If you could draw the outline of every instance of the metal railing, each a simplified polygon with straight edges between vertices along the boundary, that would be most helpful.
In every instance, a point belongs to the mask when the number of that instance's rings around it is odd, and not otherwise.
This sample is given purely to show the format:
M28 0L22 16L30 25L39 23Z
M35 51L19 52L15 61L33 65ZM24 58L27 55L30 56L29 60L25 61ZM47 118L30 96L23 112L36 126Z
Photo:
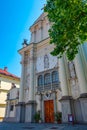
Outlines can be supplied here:
M53 82L53 83L41 85L42 86L37 86L37 92L47 91L52 90L60 89L60 82Z

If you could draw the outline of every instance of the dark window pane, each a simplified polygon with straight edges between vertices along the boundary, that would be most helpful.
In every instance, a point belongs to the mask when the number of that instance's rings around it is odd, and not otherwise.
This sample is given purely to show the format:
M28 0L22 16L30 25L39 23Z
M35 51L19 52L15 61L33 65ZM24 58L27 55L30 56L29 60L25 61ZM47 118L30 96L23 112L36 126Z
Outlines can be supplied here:
M10 107L10 111L13 111L14 107L14 105L11 105Z
M38 78L38 86L42 86L43 84L43 76L41 74Z
M49 84L50 82L50 74L46 74L44 78L44 80L45 84Z
M55 70L52 74L52 82L58 82L58 72L56 71Z

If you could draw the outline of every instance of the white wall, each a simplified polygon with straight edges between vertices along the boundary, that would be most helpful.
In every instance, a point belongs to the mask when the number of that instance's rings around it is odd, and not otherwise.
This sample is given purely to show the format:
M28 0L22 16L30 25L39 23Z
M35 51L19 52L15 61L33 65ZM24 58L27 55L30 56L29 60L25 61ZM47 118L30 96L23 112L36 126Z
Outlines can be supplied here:
M51 69L58 66L58 58L55 56L53 56L49 53L51 52L50 49L50 45L45 48L41 49L37 52L37 58L36 65L36 69L37 73L40 72L45 71L43 70L47 70L44 68L44 56L47 55L49 59L49 68L47 69Z
M19 90L18 88L12 88L10 91L10 97L8 98L13 99L17 98Z

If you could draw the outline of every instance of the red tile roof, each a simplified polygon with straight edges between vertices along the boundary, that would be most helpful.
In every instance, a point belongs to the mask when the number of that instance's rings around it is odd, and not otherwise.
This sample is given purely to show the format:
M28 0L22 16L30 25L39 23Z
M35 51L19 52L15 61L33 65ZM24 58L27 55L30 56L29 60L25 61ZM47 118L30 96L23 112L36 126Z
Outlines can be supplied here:
M17 76L10 73L6 70L4 69L5 70L0 69L0 74L11 77L16 78L20 78L18 77Z

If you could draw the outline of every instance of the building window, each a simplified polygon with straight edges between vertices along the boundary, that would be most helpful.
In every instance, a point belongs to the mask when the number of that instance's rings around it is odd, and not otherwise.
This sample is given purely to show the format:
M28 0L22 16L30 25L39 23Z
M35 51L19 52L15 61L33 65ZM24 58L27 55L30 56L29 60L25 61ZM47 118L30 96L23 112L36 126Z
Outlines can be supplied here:
M38 86L42 86L43 84L43 76L41 74L38 78Z
M44 81L45 85L50 84L50 74L48 73L49 74L45 74L44 79Z
M14 105L11 105L10 107L10 111L13 111L14 107Z
M58 72L57 71L53 71L52 74L52 82L58 82Z
M49 59L47 55L45 55L44 58L44 68L49 68Z

